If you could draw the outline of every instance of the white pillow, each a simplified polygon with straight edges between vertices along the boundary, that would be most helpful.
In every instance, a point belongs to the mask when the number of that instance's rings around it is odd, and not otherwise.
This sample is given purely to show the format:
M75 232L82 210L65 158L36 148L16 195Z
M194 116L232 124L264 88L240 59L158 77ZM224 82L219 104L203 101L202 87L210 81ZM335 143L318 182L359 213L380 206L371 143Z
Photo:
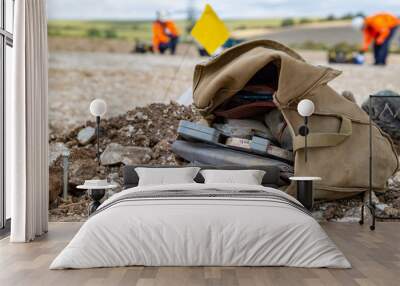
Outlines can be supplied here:
M205 180L205 184L218 183L227 183L240 184L257 185L261 185L263 178L265 174L265 171L259 170L221 170L208 169L200 171Z
M138 167L134 169L138 175L139 179L138 186L160 185L171 184L176 184L195 183L194 179L199 172L200 168L196 167L172 168L156 168Z

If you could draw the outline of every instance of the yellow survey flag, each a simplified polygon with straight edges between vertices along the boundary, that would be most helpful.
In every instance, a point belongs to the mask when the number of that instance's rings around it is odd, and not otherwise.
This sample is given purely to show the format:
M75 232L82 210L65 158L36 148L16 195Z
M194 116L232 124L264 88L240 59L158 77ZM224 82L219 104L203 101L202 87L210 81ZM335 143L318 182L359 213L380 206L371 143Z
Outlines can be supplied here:
M207 4L201 16L196 23L191 32L191 34L205 49L209 54L213 54L216 50L228 40L229 36L229 31L224 22L220 19L216 13L209 4Z

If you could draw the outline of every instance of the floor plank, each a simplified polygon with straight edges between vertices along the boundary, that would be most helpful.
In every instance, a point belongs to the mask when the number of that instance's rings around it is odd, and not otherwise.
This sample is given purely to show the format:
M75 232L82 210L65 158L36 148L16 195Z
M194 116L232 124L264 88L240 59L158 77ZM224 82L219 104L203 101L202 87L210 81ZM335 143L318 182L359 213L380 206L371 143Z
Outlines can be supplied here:
M319 285L392 286L399 285L400 261L400 223L378 223L376 231L372 232L365 226L359 226L358 224L326 223L322 225L332 239L344 253L352 264L353 268L348 270L338 269L315 269L272 267L129 267L77 270L50 271L48 268L51 262L80 228L81 223L51 223L49 233L30 244L10 244L7 238L0 240L0 285L5 286L30 285L52 285L63 286L82 285L86 286L97 285L176 286L186 285L201 286L218 286L222 285L233 286L298 285L310 286Z

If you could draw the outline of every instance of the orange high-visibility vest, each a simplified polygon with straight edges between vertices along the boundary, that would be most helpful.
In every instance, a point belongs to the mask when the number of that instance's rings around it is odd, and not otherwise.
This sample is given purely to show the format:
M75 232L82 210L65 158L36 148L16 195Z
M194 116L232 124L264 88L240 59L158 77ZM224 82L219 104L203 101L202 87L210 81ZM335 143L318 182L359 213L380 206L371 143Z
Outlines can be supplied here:
M164 22L159 21L155 21L153 24L153 49L158 50L160 44L163 43L167 44L170 40L170 37L175 37L179 36L179 31L174 22L169 20Z
M376 44L380 45L384 43L393 28L400 25L400 20L395 15L388 13L379 13L365 18L364 31L363 29L364 36L363 51L367 51L372 41L375 40Z

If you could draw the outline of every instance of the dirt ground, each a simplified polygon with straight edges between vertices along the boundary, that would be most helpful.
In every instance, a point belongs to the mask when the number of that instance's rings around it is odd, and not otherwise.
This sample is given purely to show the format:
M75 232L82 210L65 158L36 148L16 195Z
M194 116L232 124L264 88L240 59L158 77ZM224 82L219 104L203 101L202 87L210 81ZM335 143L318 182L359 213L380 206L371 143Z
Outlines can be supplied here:
M277 41L287 45L294 45L308 42L319 43L330 46L338 43L345 42L349 44L360 44L362 41L362 33L353 29L350 21L336 21L334 22L321 22L305 24L291 27L270 28L248 29L234 31L232 34L239 38L253 39L266 38ZM398 40L400 34L400 30L397 30L396 34L392 43L394 46L399 45Z
M168 102L172 100L177 100L182 93L191 87L193 67L200 60L196 58L188 58L184 59L180 56L168 56L99 53L73 52L50 53L49 86L49 119L52 127L58 129L82 123L92 118L89 112L89 103L96 98L102 98L108 103L107 117L121 114L138 106L143 106L155 102Z
M50 49L49 72L49 116L51 128L61 131L69 127L83 123L87 120L93 119L89 112L89 103L95 98L103 98L108 104L107 116L112 116L124 113L138 106L143 106L153 102L167 102L178 99L180 95L191 88L193 72L195 64L207 59L196 56L195 49L182 45L177 56L148 54L142 55L129 53L131 43L127 42L113 43L91 42L84 39L74 42L72 40L50 39L49 44ZM339 92L350 89L355 95L358 103L362 103L368 95L383 89L390 89L400 92L400 82L398 78L400 71L400 55L392 55L389 60L389 65L385 67L377 67L370 65L372 59L368 59L369 64L361 66L349 65L334 65L330 67L343 71L342 75L330 83ZM325 52L305 51L299 51L310 63L318 65L327 65ZM97 45L102 47L93 52L89 51ZM76 52L78 44L82 51Z
M364 102L369 95L384 89L390 89L400 93L400 81L398 80L400 71L400 55L391 55L388 60L388 65L384 67L371 65L373 61L371 55L367 55L367 64L363 65L330 64L327 63L325 52L309 51L300 51L300 54L309 62L315 65L324 65L342 71L342 74L331 82L330 84L336 91L341 92L347 90L353 92L358 104Z

